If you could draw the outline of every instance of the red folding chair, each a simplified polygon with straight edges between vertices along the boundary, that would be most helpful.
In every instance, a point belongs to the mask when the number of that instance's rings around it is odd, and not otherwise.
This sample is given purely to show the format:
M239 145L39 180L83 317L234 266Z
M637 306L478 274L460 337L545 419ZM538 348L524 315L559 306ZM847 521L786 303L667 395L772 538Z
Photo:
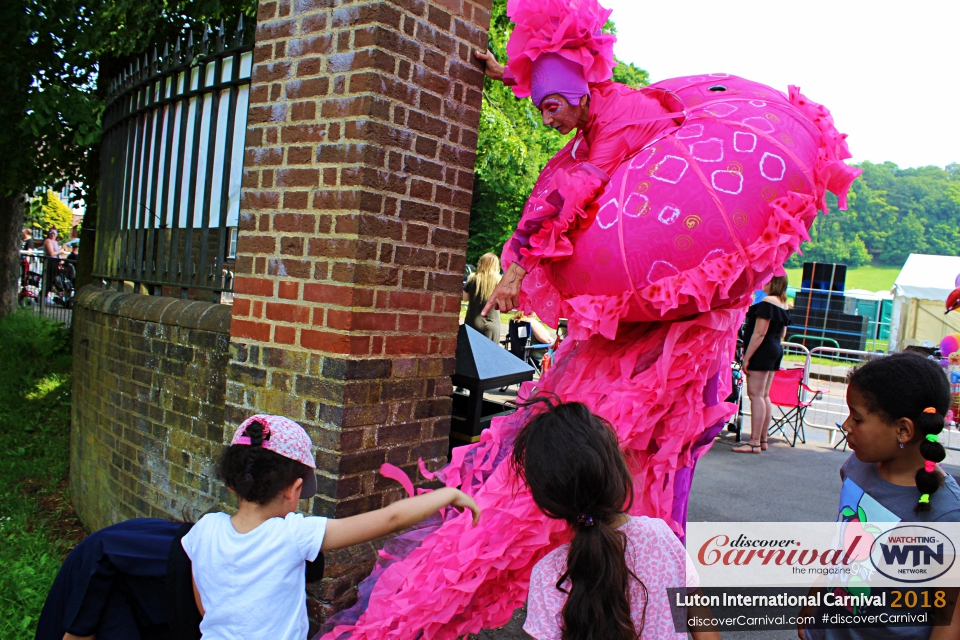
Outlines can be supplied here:
M772 422L770 432L770 436L779 431L791 446L795 447L798 437L805 444L804 420L806 411L813 403L823 397L823 391L812 389L804 383L805 372L803 368L781 369L775 372L770 391L770 397L772 404L776 405L780 412L780 416ZM792 441L786 432L788 428L792 431Z

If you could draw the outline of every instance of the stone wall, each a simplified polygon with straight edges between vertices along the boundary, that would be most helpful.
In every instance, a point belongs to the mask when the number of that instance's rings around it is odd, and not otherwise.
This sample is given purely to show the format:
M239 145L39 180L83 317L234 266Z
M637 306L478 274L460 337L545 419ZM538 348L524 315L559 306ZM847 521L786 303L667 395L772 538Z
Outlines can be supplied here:
M229 345L230 307L223 305L109 291L89 286L78 292L73 313L74 340L71 463L71 480L75 506L87 530L94 530L125 519L140 517L181 518L188 507L194 516L228 497L213 479L212 464L224 444L224 403Z

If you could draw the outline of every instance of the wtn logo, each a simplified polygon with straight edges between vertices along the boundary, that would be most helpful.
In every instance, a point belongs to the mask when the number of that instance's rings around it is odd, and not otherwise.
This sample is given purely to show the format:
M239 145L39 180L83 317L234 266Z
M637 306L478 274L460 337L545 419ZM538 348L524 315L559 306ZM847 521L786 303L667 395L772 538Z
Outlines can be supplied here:
M951 570L956 558L956 547L952 539L960 539L955 530L953 538L934 528L917 524L902 524L888 531L882 533L874 540L870 554L870 561L880 574L896 582L915 583L928 582L944 575Z
M936 546L935 552L929 545L922 544L894 545L880 544L884 562L891 565L906 565L912 556L912 566L917 568L920 564L929 565L933 561L940 565L944 565L944 545L941 543Z

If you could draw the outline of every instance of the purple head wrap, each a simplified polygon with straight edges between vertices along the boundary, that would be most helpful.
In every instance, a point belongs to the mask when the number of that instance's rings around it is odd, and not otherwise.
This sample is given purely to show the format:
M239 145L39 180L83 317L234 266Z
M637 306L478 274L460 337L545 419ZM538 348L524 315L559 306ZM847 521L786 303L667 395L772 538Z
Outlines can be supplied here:
M560 94L572 104L577 104L582 97L589 94L589 86L585 79L582 65L555 54L543 54L532 63L531 98L534 104L539 108L544 98L549 95Z

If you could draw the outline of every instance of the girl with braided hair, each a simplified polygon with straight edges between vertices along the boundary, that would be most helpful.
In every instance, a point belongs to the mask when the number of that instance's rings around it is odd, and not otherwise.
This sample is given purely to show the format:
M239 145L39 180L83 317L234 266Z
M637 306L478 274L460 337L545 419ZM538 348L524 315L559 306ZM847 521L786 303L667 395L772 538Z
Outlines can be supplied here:
M936 466L945 458L945 450L938 440L950 402L949 384L943 371L936 363L916 353L904 352L871 361L854 371L850 377L846 400L851 414L842 425L853 453L841 470L841 479L855 483L885 508L894 521L960 521L960 489L954 479ZM856 504L847 505L856 511Z
M954 479L937 466L947 455L938 440L950 402L950 389L945 374L938 364L916 353L905 352L874 359L850 374L847 392L848 417L842 425L853 453L840 469L842 484L838 520L853 523L880 522L960 522L960 487ZM852 640L886 638L917 640L944 640L960 638L960 613L956 609L956 590L949 590L946 611L953 610L951 624L944 626L842 628L800 628L800 637L806 640ZM898 612L883 605L870 605L857 609L861 615L876 615ZM839 612L823 606L814 615Z

